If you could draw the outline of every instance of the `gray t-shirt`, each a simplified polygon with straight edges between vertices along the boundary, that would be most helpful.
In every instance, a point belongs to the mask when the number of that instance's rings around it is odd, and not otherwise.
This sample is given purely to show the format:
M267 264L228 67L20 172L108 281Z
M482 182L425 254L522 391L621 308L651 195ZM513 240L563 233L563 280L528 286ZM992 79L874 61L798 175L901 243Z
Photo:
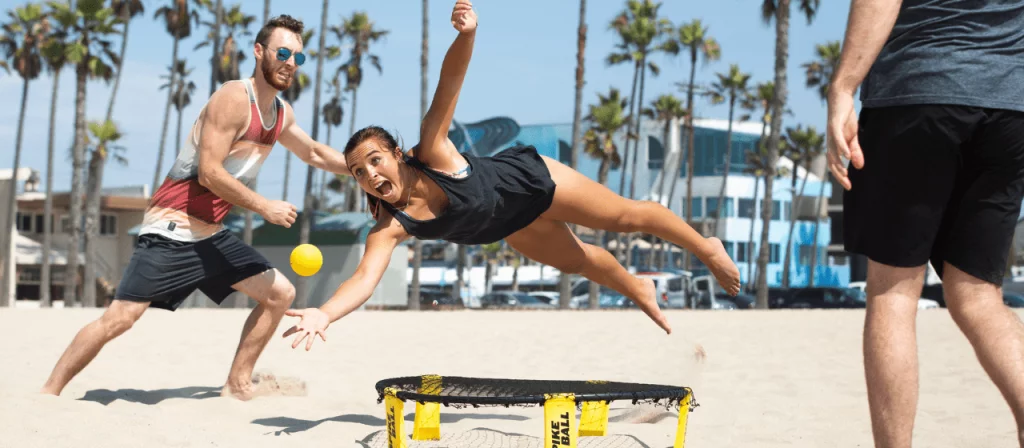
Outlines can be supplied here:
M920 104L949 104L1024 111L1024 0L904 0L893 30L862 85L860 98L864 107L877 107Z

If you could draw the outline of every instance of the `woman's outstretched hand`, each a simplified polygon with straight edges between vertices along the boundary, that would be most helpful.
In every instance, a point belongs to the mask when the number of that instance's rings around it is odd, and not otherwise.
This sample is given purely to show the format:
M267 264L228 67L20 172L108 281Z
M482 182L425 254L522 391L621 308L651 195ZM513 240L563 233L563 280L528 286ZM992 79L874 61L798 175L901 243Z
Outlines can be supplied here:
M452 13L451 21L456 30L462 33L466 33L475 31L477 26L477 15L473 10L471 0L457 0L457 1Z
M330 323L330 319L328 315L317 308L308 308L301 310L286 310L285 316L300 317L300 322L289 329L281 337L286 338L293 334L297 334L292 344L293 349L299 346L302 341L308 337L305 349L310 350L317 335L326 343L326 330Z

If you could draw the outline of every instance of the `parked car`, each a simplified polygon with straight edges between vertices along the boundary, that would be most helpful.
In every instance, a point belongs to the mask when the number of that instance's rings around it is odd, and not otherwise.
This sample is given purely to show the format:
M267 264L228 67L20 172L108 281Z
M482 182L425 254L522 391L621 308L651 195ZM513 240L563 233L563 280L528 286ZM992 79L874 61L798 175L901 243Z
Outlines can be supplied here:
M1016 292L1004 290L1003 295L1003 299L1004 303L1009 307L1014 308L1024 308L1024 295Z
M756 307L756 297L748 294L740 293L735 296L731 296L725 293L716 293L716 297L717 301L729 301L734 303L737 309L752 309Z
M508 291L500 291L486 294L480 298L481 308L520 308L543 309L555 309L556 307L540 300L525 293Z
M635 275L640 278L649 278L654 281L657 294L657 300L660 308L682 308L686 307L687 291L692 281L692 276L687 273L682 274L671 272L660 272L642 271Z
M559 292L545 291L535 291L527 293L531 296L543 302L555 307L559 307L560 294Z
M866 308L866 299L857 289L837 287L813 287L811 288L793 288L791 294L785 299L783 308L824 308L828 309L845 308Z

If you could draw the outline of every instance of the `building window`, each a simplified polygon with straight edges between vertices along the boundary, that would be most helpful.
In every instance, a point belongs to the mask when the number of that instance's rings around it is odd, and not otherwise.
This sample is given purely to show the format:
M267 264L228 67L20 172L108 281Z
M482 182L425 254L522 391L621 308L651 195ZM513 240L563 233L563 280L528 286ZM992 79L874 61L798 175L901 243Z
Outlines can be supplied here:
M100 235L117 235L117 217L114 215L101 215L100 220Z
M32 231L32 215L28 214L23 214L19 212L16 212L16 229L18 232L27 233Z
M736 261L741 263L750 262L756 259L758 255L756 251L756 244L749 242L737 242L736 244L737 246ZM750 255L748 258L748 246L749 248Z
M748 199L740 198L738 202L739 207L738 208L738 217L745 218L754 219L756 212L756 202L752 199Z
M735 249L736 243L729 241L725 241L724 244L726 250L728 255L730 259L735 259Z
M718 211L718 197L709 197L707 200L707 217L713 217ZM734 209L734 202L733 198L724 198L725 206L725 212L718 218L727 218L735 216Z
M699 218L703 216L703 198L699 197L693 197L691 202L692 208L692 218ZM685 203L686 200L685 197L681 199L683 204L682 212L682 216L686 216L687 211Z
M776 264L780 262L780 244L770 243L769 246L770 251L769 258L769 263Z
M782 208L781 202L777 200L772 200L772 221L781 221L782 212L781 208Z

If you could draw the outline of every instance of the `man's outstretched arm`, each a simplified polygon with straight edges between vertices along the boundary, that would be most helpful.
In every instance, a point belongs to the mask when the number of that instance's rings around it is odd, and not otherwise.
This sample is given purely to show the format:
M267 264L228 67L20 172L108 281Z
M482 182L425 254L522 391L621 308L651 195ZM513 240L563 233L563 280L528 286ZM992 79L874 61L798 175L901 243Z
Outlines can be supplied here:
M294 223L296 216L295 207L283 201L271 201L254 192L224 169L224 163L234 139L240 130L248 126L246 111L249 106L247 95L234 91L241 83L234 83L239 85L224 88L216 92L210 100L202 122L202 132L199 144L198 182L222 199L232 204L258 213L270 223L287 227Z
M287 149L292 152L304 162L316 168L337 174L351 175L349 171L343 154L335 149L314 140L300 128L294 119L294 115L290 105L286 105L285 123L277 141Z

